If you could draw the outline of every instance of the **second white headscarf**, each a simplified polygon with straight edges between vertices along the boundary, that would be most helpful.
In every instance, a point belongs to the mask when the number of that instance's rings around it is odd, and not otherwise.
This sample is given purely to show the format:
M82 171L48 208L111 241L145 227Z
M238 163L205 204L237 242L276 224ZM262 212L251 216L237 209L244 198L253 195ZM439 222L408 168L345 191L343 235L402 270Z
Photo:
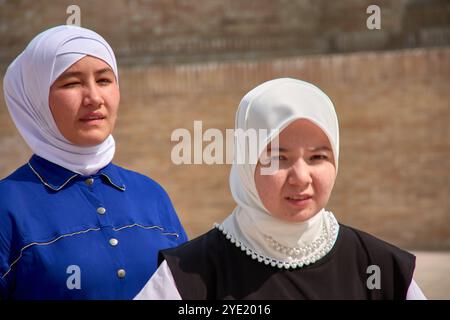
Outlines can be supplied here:
M289 255L273 248L267 241L267 235L286 248L295 248L311 244L324 228L330 235L334 245L338 227L333 215L323 209L307 221L295 223L286 222L272 216L266 209L262 203L257 192L254 179L256 164L250 163L239 164L236 160L238 154L249 154L248 144L237 144L235 148L235 161L232 166L230 176L230 186L233 197L237 204L233 212L219 227L230 239L255 259L264 260L280 267L292 267L293 260ZM334 156L337 173L339 150L339 132L337 116L332 103L328 96L315 86L304 81L288 78L270 80L258 86L245 95L240 104L236 115L235 128L244 130L253 129L264 129L268 132L279 133L291 123L298 119L308 119L322 129L329 139ZM269 134L262 149L275 137ZM321 251L330 250L330 246Z

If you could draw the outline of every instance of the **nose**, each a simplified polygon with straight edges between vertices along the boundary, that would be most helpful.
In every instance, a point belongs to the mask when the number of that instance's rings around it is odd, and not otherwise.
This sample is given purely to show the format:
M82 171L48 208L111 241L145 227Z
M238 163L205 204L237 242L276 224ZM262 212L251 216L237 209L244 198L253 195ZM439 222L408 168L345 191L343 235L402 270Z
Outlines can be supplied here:
M86 87L86 91L84 96L83 101L84 106L90 106L97 107L103 104L104 104L104 100L98 88L96 83L94 81L93 85L92 83L90 84Z
M294 186L297 186L302 188L303 189L307 187L308 185L312 183L311 171L308 163L307 163L301 158L293 164L288 175L288 183Z

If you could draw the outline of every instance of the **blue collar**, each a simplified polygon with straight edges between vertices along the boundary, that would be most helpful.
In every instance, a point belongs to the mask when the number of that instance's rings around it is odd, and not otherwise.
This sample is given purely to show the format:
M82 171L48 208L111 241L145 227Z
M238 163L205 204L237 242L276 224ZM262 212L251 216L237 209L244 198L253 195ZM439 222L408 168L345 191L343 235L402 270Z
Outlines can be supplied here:
M58 191L65 187L70 181L80 179L86 178L86 177L62 167L34 154L29 160L28 165L33 172L44 185L54 191ZM108 165L101 169L91 177L98 177L102 176L107 183L122 191L125 191L125 186L119 173L116 166L110 163Z

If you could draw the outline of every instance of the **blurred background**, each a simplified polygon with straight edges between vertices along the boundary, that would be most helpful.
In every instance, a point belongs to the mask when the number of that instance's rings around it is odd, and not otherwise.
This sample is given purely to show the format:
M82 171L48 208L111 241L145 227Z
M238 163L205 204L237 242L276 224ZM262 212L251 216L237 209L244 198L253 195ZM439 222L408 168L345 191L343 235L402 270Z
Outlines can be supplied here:
M243 95L258 84L277 77L294 77L314 83L327 93L334 103L339 117L341 134L341 152L338 178L328 207L341 222L363 230L417 254L416 280L427 296L433 299L450 299L450 133L450 0L399 0L391 1L345 0L337 1L315 0L132 0L97 1L0 0L0 74L2 79L8 65L36 34L50 27L67 23L73 12L65 12L70 5L79 6L81 26L95 30L111 44L118 59L122 100L115 135L117 145L115 162L127 168L144 173L160 183L168 192L191 239L205 232L231 212L234 206L228 186L229 164L175 165L171 160L171 150L178 142L171 142L171 133L178 128L186 128L193 134L194 119L203 121L203 132L209 128L233 129L235 111ZM0 96L0 179L5 177L29 159L31 152L11 122L1 91ZM372 14L365 11L373 3L380 8L380 29L369 30L367 21Z

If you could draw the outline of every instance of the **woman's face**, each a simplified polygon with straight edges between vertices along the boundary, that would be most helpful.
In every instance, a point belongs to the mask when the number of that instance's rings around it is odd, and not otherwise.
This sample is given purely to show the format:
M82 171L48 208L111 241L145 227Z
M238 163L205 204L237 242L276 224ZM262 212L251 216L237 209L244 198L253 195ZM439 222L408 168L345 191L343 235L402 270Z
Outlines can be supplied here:
M91 56L87 56L79 60L64 71L50 87L49 100L49 105L54 119L59 130L64 137L75 145L86 147L98 145L104 141L111 133L115 125L120 98L119 88L113 71L107 63L100 59Z
M295 121L282 131L279 136L279 149L271 150L270 143L266 150L270 161L278 163L278 168L273 175L262 175L260 169L265 166L273 167L273 163L262 165L260 160L257 165L255 172L255 184L260 198L266 209L274 216L289 222L299 222L307 220L325 207L329 199L335 180L336 172L332 150L328 138L320 128L308 120L301 119Z

